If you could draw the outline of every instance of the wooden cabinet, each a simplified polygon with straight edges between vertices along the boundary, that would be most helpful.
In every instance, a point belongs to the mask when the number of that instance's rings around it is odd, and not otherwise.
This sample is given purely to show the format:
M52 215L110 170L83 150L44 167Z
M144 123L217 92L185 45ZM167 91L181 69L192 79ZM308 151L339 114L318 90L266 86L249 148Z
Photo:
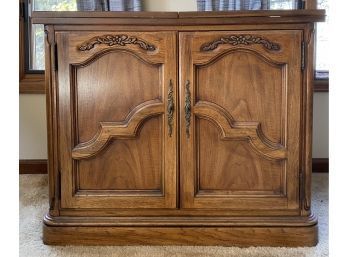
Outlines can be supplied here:
M46 24L46 69L49 157L50 209L44 220L43 240L48 244L153 244L305 246L317 244L317 221L310 208L311 145L313 52L313 22L323 20L323 11L268 11L256 12L200 13L34 13L34 22Z

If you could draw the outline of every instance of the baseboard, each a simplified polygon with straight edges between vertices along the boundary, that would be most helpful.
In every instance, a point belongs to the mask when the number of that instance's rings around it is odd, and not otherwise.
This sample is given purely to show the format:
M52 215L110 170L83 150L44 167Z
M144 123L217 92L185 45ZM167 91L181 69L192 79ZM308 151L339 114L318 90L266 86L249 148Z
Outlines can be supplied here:
M23 160L19 160L19 174L46 174L47 172L47 159L21 159Z
M47 160L45 159L29 159L31 160L25 159L26 160L22 159L23 160L19 160L19 174L43 174L47 173ZM329 172L329 158L313 158L312 161L312 170L313 172L324 173Z
M318 173L328 173L329 171L329 158L313 158L312 161L312 171Z

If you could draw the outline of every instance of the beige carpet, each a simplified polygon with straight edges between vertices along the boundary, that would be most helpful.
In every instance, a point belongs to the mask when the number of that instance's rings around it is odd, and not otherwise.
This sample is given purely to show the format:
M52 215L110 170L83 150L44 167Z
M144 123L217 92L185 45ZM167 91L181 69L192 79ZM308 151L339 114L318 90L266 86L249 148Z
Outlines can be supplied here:
M99 247L68 246L64 247L60 246L47 246L42 243L41 238L42 234L41 229L43 215L44 215L48 208L47 190L47 175L20 175L19 187L20 195L19 204L20 212L19 229L19 238L20 242L19 253L21 257L45 257L49 256L80 257L113 257L118 256L126 257L130 256L139 257L177 257L181 256L194 257L211 257L215 256L220 257L244 257L248 256L267 257L299 257L306 256L315 257L328 256L328 174L314 174L313 179L313 208L319 219L319 243L316 247L304 248L282 248L260 247L241 248L233 247L196 247L190 246L186 247L174 246L133 246L121 247L117 246Z

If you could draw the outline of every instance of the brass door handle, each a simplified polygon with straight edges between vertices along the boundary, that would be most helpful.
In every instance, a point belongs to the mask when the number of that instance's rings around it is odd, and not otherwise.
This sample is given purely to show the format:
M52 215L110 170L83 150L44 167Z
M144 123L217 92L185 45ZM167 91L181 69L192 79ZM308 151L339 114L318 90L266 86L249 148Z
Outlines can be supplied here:
M173 84L171 79L169 83L168 94L167 112L168 131L168 135L171 137L172 136L173 126L174 110L174 106L173 89Z
M190 136L190 132L191 114L191 99L190 86L190 82L191 81L187 80L185 86L185 112L186 130L186 135L188 139Z

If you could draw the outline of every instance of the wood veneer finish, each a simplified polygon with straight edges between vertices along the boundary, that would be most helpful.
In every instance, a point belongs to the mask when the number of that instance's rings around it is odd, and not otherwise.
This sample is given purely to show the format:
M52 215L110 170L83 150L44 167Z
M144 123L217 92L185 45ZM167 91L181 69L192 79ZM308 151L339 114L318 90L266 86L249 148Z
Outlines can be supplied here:
M160 244L305 246L317 244L317 221L310 209L310 198L313 50L313 22L324 20L324 11L303 10L299 11L279 11L196 13L66 13L34 13L34 23L46 23L46 75L49 155L49 184L50 210L44 221L44 242L50 244Z

